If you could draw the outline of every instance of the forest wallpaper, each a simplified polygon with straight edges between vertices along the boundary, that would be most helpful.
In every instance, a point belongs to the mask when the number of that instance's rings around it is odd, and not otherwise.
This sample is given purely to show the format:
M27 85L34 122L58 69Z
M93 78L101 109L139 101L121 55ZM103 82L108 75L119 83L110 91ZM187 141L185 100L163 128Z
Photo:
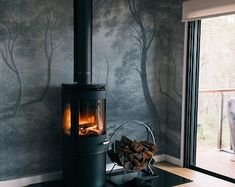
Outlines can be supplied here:
M94 18L93 22L94 26L93 31L93 82L106 82L108 96L107 105L107 126L110 133L122 123L133 119L142 121L150 125L156 137L158 154L166 153L178 158L180 157L181 110L183 57L183 47L184 25L181 21L181 0L173 1L167 0L97 0L94 4ZM145 131L138 126L132 125L126 128L121 132L136 139L137 137L141 139L146 137Z
M0 104L0 179L2 180L61 170L60 125L60 86L62 82L73 82L73 12L72 1L64 0L0 0Z
M73 82L73 0L0 0L0 104L0 180L15 178L57 171L61 169L60 96L60 86L62 82ZM147 123L152 129L156 137L157 142L158 154L164 153L180 158L181 99L183 55L183 32L184 26L181 22L181 0L94 0L93 25L93 83L105 83L107 87L107 123L108 135L124 122L132 120L139 120ZM142 139L146 137L145 129L132 124L126 127L122 132L135 139Z

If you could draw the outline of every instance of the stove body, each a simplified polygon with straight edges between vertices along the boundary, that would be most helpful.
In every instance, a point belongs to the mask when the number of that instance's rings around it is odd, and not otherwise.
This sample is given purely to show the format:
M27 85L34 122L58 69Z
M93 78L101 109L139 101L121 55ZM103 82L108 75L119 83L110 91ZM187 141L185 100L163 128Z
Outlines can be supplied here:
M72 84L62 84L62 90L63 126L62 125L63 133L63 169L64 179L66 186L103 187L105 183L106 151L106 121L105 117L106 107L106 93L104 85L94 85L90 84L82 85L76 83Z

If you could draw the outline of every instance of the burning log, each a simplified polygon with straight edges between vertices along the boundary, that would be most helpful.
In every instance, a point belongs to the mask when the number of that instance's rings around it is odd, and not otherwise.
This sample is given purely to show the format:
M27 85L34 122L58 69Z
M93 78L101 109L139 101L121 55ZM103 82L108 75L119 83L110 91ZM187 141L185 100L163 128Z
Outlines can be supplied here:
M85 128L86 129L87 128L94 127L94 124L92 123L87 123L83 124L80 124L79 127L81 128Z
M122 136L120 141L116 140L112 145L112 149L108 151L108 154L112 162L114 162L122 166L126 169L131 170L140 170L144 169L149 162L150 160L156 152L156 148L155 148L154 144L143 141L138 142L134 140L134 141L131 140L124 136Z
M79 135L86 135L93 136L94 135L95 136L100 135L101 132L98 128L97 130L97 126L92 125L94 126L88 126L88 124L86 128L86 126L81 127L83 128L80 127L79 131Z

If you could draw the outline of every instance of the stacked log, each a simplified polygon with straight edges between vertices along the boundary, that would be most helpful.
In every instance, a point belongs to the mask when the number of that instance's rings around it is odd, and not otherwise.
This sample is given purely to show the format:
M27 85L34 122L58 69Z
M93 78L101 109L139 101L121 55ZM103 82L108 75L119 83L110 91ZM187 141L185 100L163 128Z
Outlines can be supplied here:
M139 170L137 171L144 169L149 162L150 160L156 152L156 148L155 148L154 144L150 143L146 141L142 141L138 142L134 140L134 141L131 140L124 136L122 136L120 141L116 140L112 145L112 149L108 151L108 154L112 162L114 162L121 166L122 166L126 169L131 170Z

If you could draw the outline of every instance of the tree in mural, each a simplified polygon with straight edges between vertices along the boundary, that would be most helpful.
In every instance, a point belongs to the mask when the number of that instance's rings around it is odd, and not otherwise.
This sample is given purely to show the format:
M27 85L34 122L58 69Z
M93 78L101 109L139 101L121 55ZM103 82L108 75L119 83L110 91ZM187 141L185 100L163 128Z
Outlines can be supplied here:
M47 0L37 1L31 1L23 0L21 1L0 1L1 5L0 10L1 19L0 17L0 56L6 66L15 76L17 81L18 91L17 97L14 105L11 106L1 107L1 113L7 113L7 116L18 116L21 107L43 101L43 100L48 92L51 82L53 58L55 51L63 42L59 39L64 27L64 17L61 9L53 9L50 2L50 6ZM20 69L23 64L20 59L31 61L34 55L42 49L45 55L46 69L46 82L44 87L40 91L39 95L33 95L34 98L27 98L27 94L23 94L24 90L23 80ZM60 21L57 20L58 16L61 16ZM32 75L35 70L32 68ZM63 2L61 0L58 4ZM27 75L31 74L29 71Z
M60 169L60 166L56 160L60 159L59 145L60 139L58 123L59 109L59 105L58 100L60 95L58 91L59 87L60 81L68 81L72 79L70 73L72 69L72 60L67 58L73 55L67 52L74 47L72 41L73 33L71 27L68 27L69 23L69 18L73 17L72 8L72 0L0 0L0 85L1 89L0 94L0 124L1 128L0 133L0 153L1 161L0 174L1 180L6 180L31 175L35 175L39 171L51 171ZM43 94L42 101L30 105L25 103L38 99ZM61 38L66 38L64 42L60 45ZM18 85L18 77L23 83ZM21 90L21 97L18 96L18 90ZM46 160L47 164L39 164Z
M177 72L176 57L174 53L169 47L173 45L168 45L169 49L169 51L167 57L167 62L164 63L163 61L159 62L159 65L155 73L155 79L159 87L159 92L166 97L175 105L179 108L179 112L180 111L181 105L181 100L182 96L181 92L177 89L176 82L178 78L176 77L178 76ZM166 65L168 69L168 76L170 76L172 80L170 86L168 83L168 87L164 89L162 85L162 66L163 66Z
M106 72L106 76L105 80L106 78L105 83L107 92L110 96L113 101L116 105L118 104L117 100L114 95L111 89L110 88L109 82L109 78L111 66L110 61L108 57L105 57L106 69L107 69Z
M140 15L142 14L144 10L142 9L145 5L146 2L142 1L137 2L134 0L128 0L128 4L129 10L133 19L136 25L133 26L133 29L136 34L131 36L136 40L134 44L138 46L139 47L140 59L140 68L139 68L134 64L130 65L135 69L133 70L137 71L140 75L142 83L143 91L147 106L149 107L149 109L154 116L155 123L158 124L160 123L160 119L159 112L154 103L151 96L147 78L147 61L149 50L156 34L156 16L153 9L152 11L150 8L150 15L152 18L152 24L151 22L152 27L148 27L144 25L144 15ZM136 53L138 51L133 51L134 47L133 49L131 49L130 53L132 56L132 53ZM149 0L149 5L154 7L154 4L150 1ZM146 7L149 8L151 7ZM160 130L160 125L159 128Z
M132 72L137 72L140 78L144 97L148 108L154 121L154 129L159 139L161 128L160 107L157 106L149 87L148 78L149 72L148 65L152 59L149 59L149 54L153 48L157 46L159 41L157 35L162 17L164 17L162 8L164 10L164 14L170 6L167 1L141 0L112 0L108 1L102 0L96 0L94 6L97 7L95 11L95 18L99 18L95 22L95 31L103 26L108 29L107 36L115 34L115 40L113 44L113 48L118 49L124 49L121 66L117 67L115 71L117 84L124 84ZM174 77L174 81L170 90L174 92L173 96L168 90L164 90L162 86L162 79L163 74L160 67L162 62L156 57L155 61L158 65L158 67L155 82L159 87L159 93L165 96L174 102L180 108L180 98L174 99L180 95L180 93L176 88L177 66L175 60L176 56L173 54L169 54L167 59L168 67L172 72L171 77ZM171 53L172 49L167 49ZM170 65L169 62L173 62Z
M13 11L9 11L7 14L8 20L4 19L0 19L0 28L1 26L0 33L1 37L0 42L0 52L2 59L5 64L9 69L15 76L17 81L18 87L18 92L16 100L14 105L12 109L13 109L13 116L18 116L23 97L23 82L19 68L15 58L15 51L17 47L17 41L19 37L20 27L20 18L18 14L18 6L15 10L14 8Z
M121 45L126 44L126 40L127 41L132 44L127 49L123 56L122 60L122 66L116 68L117 84L124 83L127 79L131 71L135 71L140 75L143 91L144 97L147 105L150 111L153 115L154 122L155 122L159 132L160 126L160 119L159 112L152 99L147 79L147 68L148 54L156 36L157 26L156 5L153 1L149 0L143 1L137 0L133 0L113 1L115 0L106 2L106 7L100 8L101 12L106 16L109 15L111 18L111 20L105 20L105 24L110 28L114 24L119 24L121 28L118 28L117 39L113 45L114 48L121 48ZM122 6L128 6L128 10L127 14L120 18L110 16L114 10L123 13ZM105 2L97 1L95 6L105 6ZM99 15L96 17L100 17Z
M58 23L56 14L54 10L49 8L47 0L43 0L42 3L43 8L41 14L44 18L41 19L42 22L45 28L44 27L43 39L42 43L43 43L44 52L46 59L47 67L46 80L46 84L40 95L36 98L32 100L25 103L23 104L26 105L27 105L42 101L45 97L49 89L51 82L51 73L53 60L53 56L56 49L62 43L60 42L56 42L55 39L55 30Z

